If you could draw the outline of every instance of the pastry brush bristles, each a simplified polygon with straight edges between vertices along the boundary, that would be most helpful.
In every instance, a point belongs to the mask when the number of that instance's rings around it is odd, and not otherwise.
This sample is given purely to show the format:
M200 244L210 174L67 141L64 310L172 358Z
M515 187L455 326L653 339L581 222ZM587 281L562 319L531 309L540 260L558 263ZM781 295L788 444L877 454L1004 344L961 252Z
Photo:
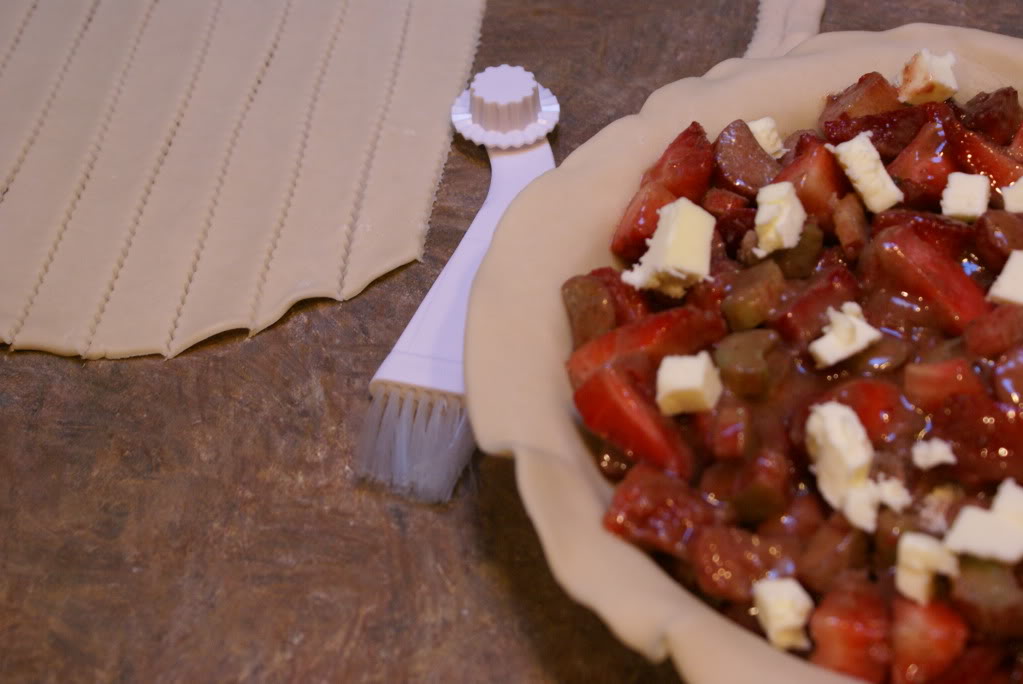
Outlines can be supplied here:
M424 502L439 502L449 499L456 483L474 450L475 443L461 396L412 387L381 383L371 387L371 401L356 448L355 467L360 475L406 493Z

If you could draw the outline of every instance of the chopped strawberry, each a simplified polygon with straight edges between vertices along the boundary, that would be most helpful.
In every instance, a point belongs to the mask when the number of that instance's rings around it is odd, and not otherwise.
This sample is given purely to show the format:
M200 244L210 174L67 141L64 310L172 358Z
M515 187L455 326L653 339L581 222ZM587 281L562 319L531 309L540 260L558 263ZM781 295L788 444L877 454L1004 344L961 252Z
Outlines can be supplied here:
M848 193L838 201L835 206L833 215L834 231L844 253L849 259L854 260L858 258L869 237L870 227L867 221L863 204L856 193Z
M709 411L699 413L694 416L694 425L704 445L715 459L724 461L733 460L743 460L755 446L755 435L752 422L750 405L730 391L724 391L714 408Z
M621 272L611 267L605 267L592 270L589 275L599 279L606 287L615 312L616 324L621 325L639 320L650 313L649 305L643 293L621 279Z
M810 631L815 647L809 659L815 664L877 684L884 682L888 674L891 652L888 645L891 626L887 603L876 586L862 579L846 578L825 595L810 618Z
M775 329L787 340L799 345L805 345L820 335L823 327L828 321L826 313L828 307L839 309L844 302L853 300L858 296L859 286L856 278L845 266L837 265L822 271L815 275L804 290L792 298L768 324Z
M1006 654L999 648L988 645L978 645L967 648L939 677L930 680L930 684L1010 684L1010 680L1004 673L1000 671L1002 663L1006 660Z
M708 190L703 198L702 207L714 216L719 219L733 210L746 208L749 203L749 199L738 194L722 188L713 187Z
M1015 160L1023 162L1023 125L1021 125L1014 135L1006 150L1007 154Z
M614 363L602 366L589 375L574 393L573 399L582 421L589 430L622 450L632 460L647 463L686 479L692 475L694 467L694 456L674 422L660 413L652 398L656 364L641 355L616 359Z
M934 245L920 238L912 226L901 225L882 232L875 240L877 244L876 255L882 268L892 278L909 290L926 298L940 319L944 329L953 334L960 334L970 322L986 313L989 309L984 293L963 271L960 266Z
M659 158L644 174L641 185L653 182L661 184L676 197L684 197L696 203L700 202L709 185L714 164L713 149L702 126L694 121L672 141Z
M720 339L726 332L724 322L720 317L685 305L650 315L640 320L622 326L592 340L573 352L567 364L567 368L572 386L578 388L594 371L617 358L639 352L648 356L656 364L667 354L691 354Z
M639 259L647 249L647 240L655 232L659 218L658 212L660 208L676 199L675 195L660 183L650 182L642 185L630 202L617 226L611 242L611 251L617 256L627 262L633 262Z
M1012 184L1023 175L1023 163L1018 162L1006 153L1005 149L998 146L980 134L970 130L954 119L950 119L946 124L950 152L959 166L969 172L988 176L993 191Z
M864 75L854 84L837 94L828 95L824 108L818 120L818 128L824 130L826 122L836 119L843 114L851 118L882 113L905 108L898 98L898 91L878 72L871 72Z
M738 208L727 212L718 217L715 227L715 232L720 235L726 246L726 251L734 256L744 236L754 229L755 224L756 208Z
M761 187L771 182L781 168L778 162L762 148L753 135L745 121L740 119L733 122L723 129L714 143L714 160L716 164L716 179L727 189L748 198L754 198Z
M604 527L646 549L661 551L682 558L687 558L687 548L694 531L702 526L727 522L728 514L722 506L713 504L684 481L643 463L639 463L631 468L625 478L617 487L604 519Z
M1012 250L1023 249L1023 215L999 210L988 210L976 221L976 240L975 247L977 254L989 268L1001 271Z
M771 182L782 182L787 181L793 183L798 197L808 215L814 217L822 227L830 227L836 202L849 190L849 184L835 157L825 146L823 142L813 138L807 138L803 145L804 151L778 173Z
M785 154L778 160L783 168L791 163L796 157L800 156L808 150L810 146L816 143L823 143L824 141L816 131L809 129L800 129L787 136L783 142L783 146L786 150Z
M617 324L615 310L608 287L598 278L591 275L577 275L568 280L561 286L561 293L571 330L573 342L573 349L577 349L587 342L611 331Z
M781 449L769 447L765 447L758 450L753 458L745 463L739 471L734 495L731 503L741 521L748 524L756 524L784 511L793 496L793 467L791 461Z
M906 396L914 405L927 412L939 410L952 395L962 394L986 396L984 385L974 371L969 361L963 358L953 358L948 360L925 363L910 363L905 368L904 380Z
M893 602L892 639L893 658L892 669L892 684L912 684L929 682L947 670L964 651L969 629L962 617L949 605L936 599L924 605L898 596Z
M1023 109L1020 105L1017 93L1014 87L1004 87L992 92L983 92L976 95L963 106L962 122L967 128L982 133L999 145L1008 145L1023 122Z
M958 260L969 242L977 233L973 225L932 212L901 209L889 209L875 215L873 222L873 230L878 233L889 226L910 225L921 239L936 246L951 259Z
M851 526L845 517L840 513L833 513L830 518L818 527L807 543L806 547L797 562L799 580L813 591L822 594L828 592L847 570L864 569L867 565L869 540L864 532Z
M823 129L825 136L830 143L837 144L852 139L862 132L871 133L871 141L884 162L892 160L916 137L921 128L932 116L928 108L922 106L896 109L884 113L861 116L853 118L846 114L832 120L824 122Z
M697 530L689 547L691 560L699 588L707 595L716 598L746 603L752 599L752 584L766 575L779 576L791 576L794 572L794 558L798 551L798 542L789 538L760 536L740 528L722 525L701 527Z
M970 353L994 359L1016 345L1023 344L1023 306L1002 303L985 315L973 321L964 331L964 339L967 349Z
M959 170L950 155L946 154L947 140L943 125L938 121L931 120L925 123L914 138L887 167L887 172L897 181L907 181L913 184L914 205L929 208L937 208L950 173Z
M846 405L854 410L875 447L895 441L898 437L915 432L918 428L915 416L903 403L902 394L898 386L887 380L868 378L856 378L844 382L822 394L816 403L835 401Z
M1006 404L1014 404L1023 409L1023 343L1010 349L998 359L993 371L993 380L995 388L995 395L998 400Z
M1001 404L984 395L972 394L952 395L942 410L933 414L933 436L949 441L958 461L952 468L958 481L968 486L996 483L1010 477L1023 483L1023 417L1014 405Z

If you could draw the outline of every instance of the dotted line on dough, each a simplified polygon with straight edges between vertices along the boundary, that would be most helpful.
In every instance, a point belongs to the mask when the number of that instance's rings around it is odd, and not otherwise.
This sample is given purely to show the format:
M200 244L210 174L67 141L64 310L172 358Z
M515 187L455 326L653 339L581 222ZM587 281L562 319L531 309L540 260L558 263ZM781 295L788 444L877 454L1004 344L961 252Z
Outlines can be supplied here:
M302 174L314 117L317 110L324 81L335 51L339 36L346 19L349 4L347 0L343 4L333 25L326 50L321 58L305 115L298 150L286 194L258 280L251 307L249 329L254 330L257 326L258 310L263 298L265 286L271 266L277 253L280 238L288 218L293 202L297 186Z
M10 61L20 44L24 33L39 4L39 0L34 0L27 9L19 23L11 43L0 62L0 78L1 80Z
M46 278L79 203L91 179L92 173L103 148L110 126L124 90L125 83L133 65L139 48L156 6L161 0L150 0L134 37L130 48L116 80L98 129L91 142L84 167L68 204L65 210L57 233L46 257L31 293L10 334L12 349L16 343L16 338L26 319Z
M49 114L51 108L62 86L82 42L92 23L101 0L93 0L91 5L77 33L54 82L25 142L19 151L12 168L0 183L0 204L4 200L31 149L34 145Z
M185 307L219 204L219 197L225 183L229 167L246 121L270 66L275 57L291 11L294 0L287 0L283 9L272 39L255 78L247 94L239 116L229 138L227 149L216 180L203 226L179 303L171 323L165 346L165 356L172 356L171 350L176 339L181 317Z
M340 258L337 299L343 300L344 286L348 270L349 260L357 230L357 223L374 164L376 152L385 122L389 114L401 65L405 54L408 33L412 12L412 0L407 0L399 40L399 48L392 64L387 87L384 98L369 145L364 152L356 198L349 216L342 229L344 235L342 245Z
M135 209L130 227L124 241L111 278L107 286L88 331L87 338L81 352L82 357L87 357L91 351L93 342L102 318L119 281L119 277L132 247L135 236L141 223L153 189L189 107L201 74L204 68L224 0L216 0L205 28L201 45L185 92L175 112L175 116L168 132L163 138L156 160L144 186L140 200Z

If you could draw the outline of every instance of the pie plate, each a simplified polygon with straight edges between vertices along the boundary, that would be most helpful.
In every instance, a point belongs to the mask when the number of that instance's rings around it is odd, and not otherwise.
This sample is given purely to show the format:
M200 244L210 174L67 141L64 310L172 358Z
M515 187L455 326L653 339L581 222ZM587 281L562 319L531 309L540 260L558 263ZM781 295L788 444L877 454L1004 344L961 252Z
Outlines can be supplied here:
M488 453L515 456L517 484L555 578L574 599L594 610L624 643L655 661L671 656L681 676L691 684L854 682L772 648L766 641L740 628L682 588L642 552L602 529L601 520L613 490L598 472L580 434L563 365L572 347L559 287L567 278L613 262L608 246L614 226L637 188L638 179L670 141L693 120L702 123L712 140L729 121L773 116L782 134L814 126L826 93L839 91L870 70L894 78L908 58L924 47L935 53L955 52L960 103L979 92L1009 85L1023 91L1023 40L969 29L915 23L885 32L844 32L816 35L782 57L767 59L731 59L717 65L703 76L680 80L655 91L638 114L615 121L577 149L559 167L536 180L509 206L474 283L469 306L465 357L468 410L479 446Z

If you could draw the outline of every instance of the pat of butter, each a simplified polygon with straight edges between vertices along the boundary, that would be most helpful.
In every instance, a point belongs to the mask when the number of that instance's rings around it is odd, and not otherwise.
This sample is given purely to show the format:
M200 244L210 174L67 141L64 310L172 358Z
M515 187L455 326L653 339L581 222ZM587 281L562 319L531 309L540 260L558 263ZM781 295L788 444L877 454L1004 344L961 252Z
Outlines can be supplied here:
M992 285L987 295L988 299L1000 303L1023 304L1023 250L1013 250L998 277Z
M723 390L719 372L707 351L702 351L698 354L689 356L674 355L665 357L659 365L656 381L656 402L662 413L666 415L710 410L715 406Z
M950 444L946 441L939 438L933 438L929 440L915 442L912 448L912 458L914 465L921 469L929 469L942 464L955 464L957 460Z
M951 172L948 177L947 184L943 191L941 199L941 208L944 215L964 221L974 221L987 211L990 197L990 183L987 177L981 174L968 174L960 172Z
M1023 181L1018 180L1010 186L999 188L999 191L1002 196L1005 210L1011 212L1023 212Z
M863 131L853 138L836 146L826 145L835 155L843 169L867 207L871 212L878 213L895 205L905 199L902 191L897 187L885 168L877 151L870 139L870 132Z
M672 297L682 297L689 285L709 276L711 247L715 222L713 215L684 197L660 208L657 228L647 242L648 248L637 264L630 270L624 272L621 277L623 281L637 288L659 290Z
M941 56L937 56L924 49L912 56L904 67L899 88L899 100L914 105L930 102L941 102L953 96L958 88L953 69L956 59L952 52Z
M769 154L776 159L782 157L786 152L779 134L775 120L771 117L764 117L747 123L750 130L761 147Z
M812 645L805 632L805 628L814 606L811 598L804 588L794 578L766 578L754 582L752 586L753 600L759 622L772 645L783 650L792 649L806 650Z
M836 510L844 510L849 491L867 481L873 457L873 449L867 434L856 413L846 405L833 401L812 406L806 425L807 448L814 462L818 487L825 500ZM860 491L859 495L870 495L869 491Z
M762 257L776 250L795 247L799 241L807 215L796 193L794 185L789 181L762 186L757 194L757 209L755 217L755 230L758 237L758 246L753 250L756 255Z
M958 558L943 546L940 540L929 535L916 532L904 532L899 539L896 551L896 588L905 596L921 604L929 602L933 594L933 579L936 574L951 576L958 576Z
M819 368L829 367L862 351L882 337L882 333L865 321L861 307L855 302L844 302L840 312L829 306L826 313L831 323L824 327L824 335L808 345L809 350Z

